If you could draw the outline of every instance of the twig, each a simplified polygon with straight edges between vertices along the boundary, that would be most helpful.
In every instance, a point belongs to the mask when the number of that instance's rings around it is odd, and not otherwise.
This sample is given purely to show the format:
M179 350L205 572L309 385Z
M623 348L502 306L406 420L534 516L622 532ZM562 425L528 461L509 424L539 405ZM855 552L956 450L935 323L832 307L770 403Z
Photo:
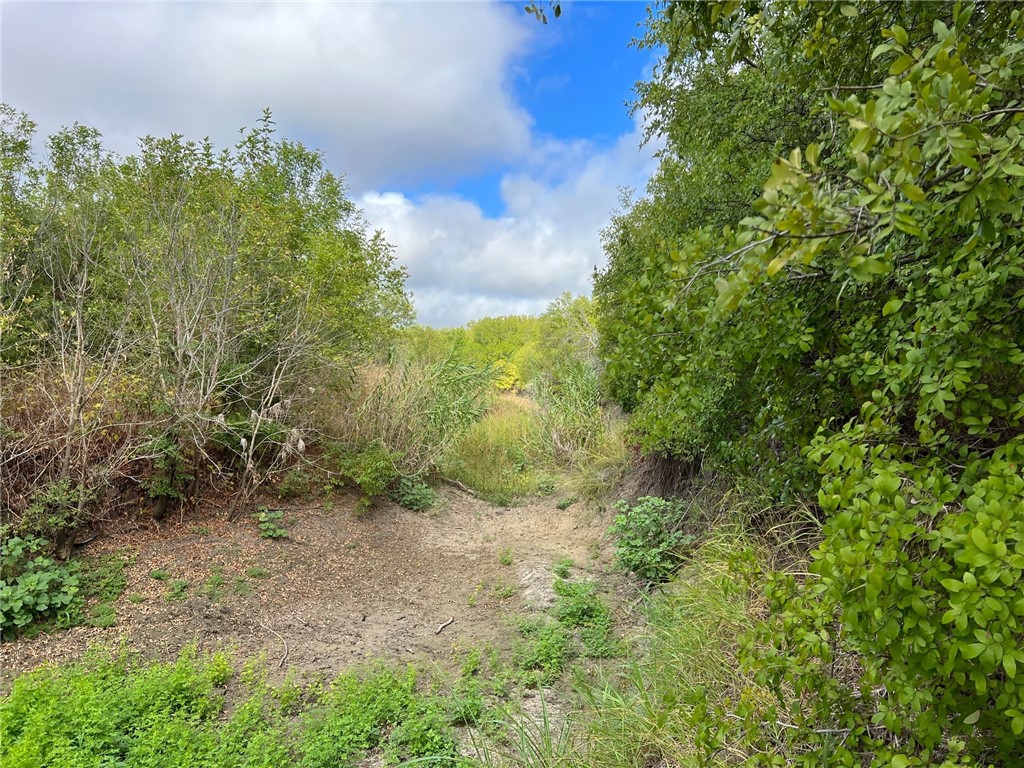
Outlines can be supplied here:
M476 498L479 495L459 481L446 478L442 478L443 482L456 488Z
M280 634L271 628L261 622L257 622L260 626L280 639L284 646L284 654L279 663L279 668L283 668L284 665L289 655L289 647L286 639Z
M439 635L443 629L450 625L454 622L454 616L445 622L439 625L438 629L435 631L435 635Z

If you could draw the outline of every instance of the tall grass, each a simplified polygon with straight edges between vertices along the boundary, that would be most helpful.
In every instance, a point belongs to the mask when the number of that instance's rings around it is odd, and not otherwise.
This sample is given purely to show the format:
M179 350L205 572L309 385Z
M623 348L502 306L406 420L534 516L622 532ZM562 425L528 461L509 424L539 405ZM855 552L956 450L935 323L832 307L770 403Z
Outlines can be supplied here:
M518 395L505 394L496 397L487 413L467 430L457 449L442 468L445 475L475 490L485 499L500 505L510 504L518 497L553 491L555 469L552 455L546 444L539 406L529 399Z
M541 407L542 424L555 456L560 461L570 465L579 465L597 445L606 431L606 422L601 404L601 396L597 371L585 362L569 359L562 362L552 374L540 378L536 383L537 400Z
M695 763L698 756L695 739L702 712L750 684L739 671L736 656L739 636L753 627L746 586L738 581L730 562L749 547L749 541L739 533L728 528L711 535L663 592L652 598L645 609L649 623L637 652L617 667L606 670L595 682L581 687L586 709L582 722L587 734L586 766L624 768L657 765L682 765Z
M452 452L463 436L482 416L487 409L492 376L490 371L456 361L450 357L434 362L417 361L397 354L385 365L366 366L358 371L352 389L338 402L321 403L327 435L356 453L376 444L393 459L395 475L420 476L434 473Z

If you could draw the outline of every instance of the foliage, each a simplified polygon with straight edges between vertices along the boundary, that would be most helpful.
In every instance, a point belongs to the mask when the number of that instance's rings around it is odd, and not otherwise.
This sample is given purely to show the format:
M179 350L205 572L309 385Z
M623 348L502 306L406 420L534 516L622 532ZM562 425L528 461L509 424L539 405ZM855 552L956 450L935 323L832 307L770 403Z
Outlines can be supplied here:
M541 485L549 476L547 469L553 464L550 452L543 443L543 432L537 406L525 398L514 395L504 395L497 398L482 419L469 428L454 452L442 467L445 476L463 483L477 492L486 500L501 505L510 505L516 498L538 493Z
M396 486L390 493L391 499L403 507L412 511L425 511L430 508L436 503L438 495L432 488L421 480L413 478L400 478Z
M617 514L609 531L616 541L616 558L618 566L635 574L645 581L656 582L665 580L680 562L685 551L694 542L694 537L683 532L681 528L688 508L681 500L670 500L654 497L641 497L633 506L622 500L615 504Z
M515 664L522 671L524 683L534 686L550 684L562 674L566 665L575 655L571 634L567 628L560 623L546 618L519 621L519 630L523 639L516 642L513 654Z
M289 533L280 523L283 518L284 514L282 510L272 510L262 505L254 515L259 528L261 538L270 539L289 538Z
M592 582L573 582L564 577L557 576L554 582L554 590L557 597L552 612L557 621L566 628L579 630L579 637L582 648L582 655L587 658L609 658L619 655L622 646L615 637L612 628L612 617L611 610L598 594L596 584Z
M655 764L700 765L699 733L710 725L707 710L717 702L724 702L750 680L740 675L736 658L738 637L752 628L748 590L736 568L737 560L744 560L750 544L734 532L720 530L707 539L668 584L646 602L644 611L647 621L639 642L629 645L623 660L597 669L595 679L582 681L580 691L584 705L578 724L587 735L578 764L603 768L638 768ZM735 740L727 744L728 754L703 764L740 764L747 755Z
M52 615L71 606L79 590L79 579L74 566L59 563L49 556L49 542L43 539L12 536L5 533L0 558L3 573L0 582L0 630L4 640L12 639L14 635L39 618Z
M707 467L763 478L776 498L816 498L826 525L804 580L778 576L769 584L772 618L747 645L744 663L776 697L770 708L748 691L717 709L707 754L743 742L757 760L809 765L1017 764L1024 727L1018 653L1024 633L1016 598L1024 492L1019 473L1024 405L1021 323L1024 283L1020 254L1024 167L1020 86L1024 72L1024 30L1019 9L1009 4L775 4L755 3L672 3L650 26L650 40L671 40L669 57L641 98L670 140L649 198L626 211L605 237L611 263L596 286L612 393L634 413L633 426L644 448L704 462ZM753 120L769 139L736 178L768 178L746 192L732 184L722 132ZM697 189L735 201L709 214L690 204ZM713 163L721 181L693 183ZM755 86L747 105L737 95L744 83ZM719 132L693 129L714 118ZM717 99L730 110L707 109Z
M69 527L98 517L109 500L139 481L162 513L170 501L180 500L193 475L236 472L239 497L262 477L262 470L283 468L303 452L307 410L296 408L309 393L309 379L327 363L358 363L372 354L412 315L401 270L382 236L372 233L319 153L275 136L269 112L227 151L179 137L141 139L138 153L120 158L104 148L100 133L79 124L50 136L44 152L31 152L34 125L6 105L2 110L2 212L6 236L0 268L4 278L0 309L0 356L5 368L0 397L7 460L0 464L0 502L18 519L41 515ZM61 549L65 532L52 533Z
M336 397L322 403L322 420L330 437L338 441L343 449L341 471L357 483L367 496L380 496L399 477L426 477L436 472L456 449L458 442L485 411L492 373L447 357L435 362L420 362L396 352L385 366L368 366L358 372L354 386L349 393L339 393L345 406L339 410Z
M570 465L583 463L603 437L606 427L601 405L600 389L596 370L586 363L570 359L557 366L549 376L538 380L536 386L536 399L541 407L542 421L546 436L551 442L556 459Z

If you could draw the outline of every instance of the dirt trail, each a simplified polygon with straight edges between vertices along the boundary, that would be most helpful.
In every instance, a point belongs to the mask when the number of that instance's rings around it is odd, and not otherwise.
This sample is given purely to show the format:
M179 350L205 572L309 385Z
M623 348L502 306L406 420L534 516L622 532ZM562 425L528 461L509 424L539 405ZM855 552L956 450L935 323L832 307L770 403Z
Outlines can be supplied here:
M117 625L107 629L85 627L0 645L0 665L5 690L15 674L47 661L66 661L81 656L92 643L109 646L122 642L150 657L173 658L187 644L235 650L242 659L264 653L272 669L306 675L335 674L363 658L387 658L445 663L460 649L487 644L507 649L515 632L509 614L545 607L551 600L552 565L566 556L580 569L603 575L609 567L601 542L606 522L574 508L560 512L553 497L508 509L494 507L454 490L445 489L436 512L414 513L386 503L365 516L353 515L354 498L336 498L313 506L283 506L289 539L262 539L252 520L229 524L216 516L143 529L95 542L85 554L121 549L136 558L126 571L128 585L117 605ZM166 599L174 579L189 580L188 595L183 601ZM150 577L155 569L168 572L168 581Z

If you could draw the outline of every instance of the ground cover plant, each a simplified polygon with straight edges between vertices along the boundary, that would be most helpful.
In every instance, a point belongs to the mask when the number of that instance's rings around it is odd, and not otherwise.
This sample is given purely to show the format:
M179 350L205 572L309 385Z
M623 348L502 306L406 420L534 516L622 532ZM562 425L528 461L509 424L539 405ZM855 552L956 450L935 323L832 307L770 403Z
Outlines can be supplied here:
M226 703L224 688L238 675L226 655L201 656L188 650L175 663L142 663L127 656L94 655L72 666L40 669L16 679L11 694L0 701L0 740L4 744L5 766L66 766L115 761L148 766L333 766L354 764L371 750L380 750L387 765L418 757L452 758L455 754L451 723L442 697L417 692L417 676L411 669L396 671L381 667L343 676L322 687L269 687L261 676L258 662L245 667L233 684L240 686L241 700L226 718L222 716Z

